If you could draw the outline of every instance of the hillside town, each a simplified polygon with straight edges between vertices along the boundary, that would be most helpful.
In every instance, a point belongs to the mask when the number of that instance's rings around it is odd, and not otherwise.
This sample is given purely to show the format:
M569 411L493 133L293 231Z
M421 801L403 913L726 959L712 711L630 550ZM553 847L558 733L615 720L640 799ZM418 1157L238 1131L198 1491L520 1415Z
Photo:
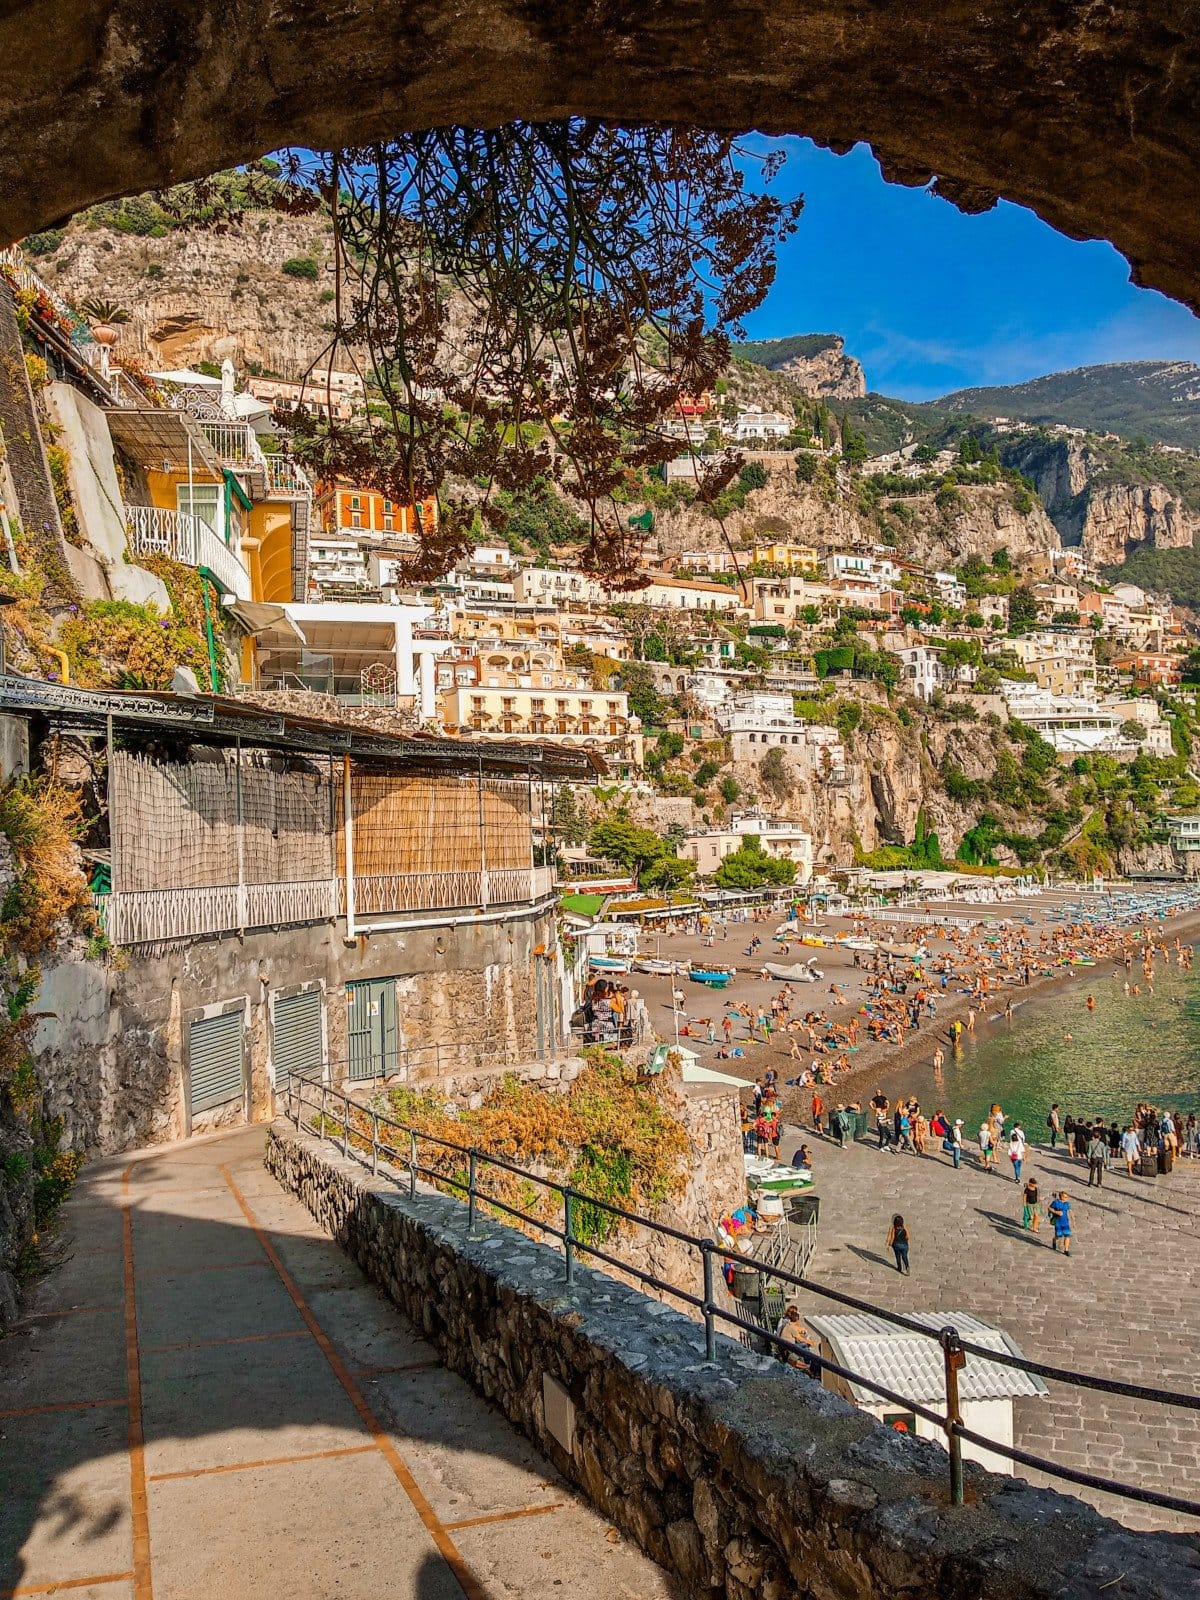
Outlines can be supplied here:
M1197 1272L1180 1222L1200 1210L1200 364L1200 334L1139 286L1187 299L1187 208L1154 205L1159 95L1118 26L1023 17L1043 64L1013 54L1011 19L815 15L606 16L603 6L516 17L486 1L428 17L354 1L340 10L223 8L18 20L0 178L0 1594L232 1600L771 1600L826 1595L1200 1598L1199 1500L1179 1478L1200 1447ZM1103 80L1109 136L1080 162L1090 73ZM1052 159L1021 167L1023 126L1056 129ZM1108 1263L1170 1260L1171 1296ZM903 30L919 41L922 93L904 93ZM1138 83L1138 137L1112 89Z

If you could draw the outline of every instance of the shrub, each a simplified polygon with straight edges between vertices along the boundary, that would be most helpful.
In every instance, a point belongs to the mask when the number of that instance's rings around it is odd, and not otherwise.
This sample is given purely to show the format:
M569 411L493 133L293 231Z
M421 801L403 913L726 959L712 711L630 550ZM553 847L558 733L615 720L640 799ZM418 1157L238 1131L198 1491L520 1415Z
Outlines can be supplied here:
M320 270L318 262L313 257L294 257L284 261L281 266L281 270L285 275L297 279L311 281L316 281L319 275Z

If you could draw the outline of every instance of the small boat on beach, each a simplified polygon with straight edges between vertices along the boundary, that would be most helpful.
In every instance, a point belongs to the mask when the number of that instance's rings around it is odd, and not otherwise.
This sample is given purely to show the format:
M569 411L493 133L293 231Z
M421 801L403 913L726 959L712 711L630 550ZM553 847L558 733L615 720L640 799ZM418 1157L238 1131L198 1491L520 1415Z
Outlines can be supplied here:
M692 967L689 974L691 981L716 989L722 989L726 987L737 970L733 968L700 968Z

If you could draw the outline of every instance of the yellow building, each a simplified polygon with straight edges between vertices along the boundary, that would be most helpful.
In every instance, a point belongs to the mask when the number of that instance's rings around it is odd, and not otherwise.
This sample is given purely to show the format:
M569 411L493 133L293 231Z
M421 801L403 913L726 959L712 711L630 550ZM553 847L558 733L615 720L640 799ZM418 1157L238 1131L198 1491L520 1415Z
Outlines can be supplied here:
M443 689L440 696L443 721L447 734L502 739L539 739L571 746L592 746L619 764L641 766L643 745L640 723L630 713L625 693L559 685L547 689L512 682L495 686L487 681Z
M768 544L755 544L752 553L752 564L767 566L788 572L815 573L821 570L822 564L815 547L783 542Z

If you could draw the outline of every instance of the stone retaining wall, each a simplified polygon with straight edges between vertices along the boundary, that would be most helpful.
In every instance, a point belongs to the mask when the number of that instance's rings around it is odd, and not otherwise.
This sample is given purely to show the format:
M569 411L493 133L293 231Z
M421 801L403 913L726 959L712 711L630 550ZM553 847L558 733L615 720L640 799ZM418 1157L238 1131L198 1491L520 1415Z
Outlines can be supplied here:
M581 1267L568 1290L559 1254L511 1229L483 1220L469 1239L464 1205L434 1192L416 1196L282 1121L270 1133L265 1163L434 1345L445 1362L496 1404L603 1513L684 1582L688 1596L740 1600L849 1600L853 1597L938 1597L943 1600L1093 1600L1190 1600L1200 1596L1200 1541L1190 1536L1131 1534L1074 1499L966 1466L968 1506L948 1506L946 1457L940 1446L891 1433L807 1378L721 1338L718 1363L704 1363L702 1337L693 1321L603 1274Z

